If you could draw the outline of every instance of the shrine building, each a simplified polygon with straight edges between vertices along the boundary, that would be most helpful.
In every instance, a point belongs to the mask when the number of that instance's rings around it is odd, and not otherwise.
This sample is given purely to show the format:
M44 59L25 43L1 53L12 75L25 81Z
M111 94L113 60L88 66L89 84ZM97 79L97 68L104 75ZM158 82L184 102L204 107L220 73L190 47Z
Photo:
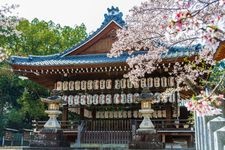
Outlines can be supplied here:
M172 143L179 139L186 141L188 146L192 146L194 139L194 132L193 125L189 124L187 120L189 113L183 105L183 99L187 99L191 91L186 91L178 93L171 93L171 96L165 99L160 99L160 93L164 91L168 88L176 86L176 77L169 74L175 62L182 62L184 57L191 57L197 54L201 48L200 44L186 48L176 47L169 49L167 54L162 55L163 61L157 65L156 71L141 78L139 83L134 85L127 79L122 76L130 70L126 63L126 59L131 56L125 53L118 57L108 58L107 54L111 48L112 44L116 39L116 30L121 28L126 24L122 18L122 14L117 8L111 7L104 16L104 21L98 29L78 44L60 53L44 56L35 56L31 55L27 57L13 56L10 61L14 72L27 77L31 80L51 90L55 89L62 92L62 96L64 103L61 108L63 114L59 119L66 139L72 143L79 141L82 144L126 144L130 143L143 118L138 111L142 105L135 100L142 92L146 86L155 97L152 107L154 111L150 117L163 143ZM68 114L70 111L78 120L68 120ZM220 59L224 53L218 52L215 57ZM37 122L36 133L40 129L38 125L41 125L41 120ZM139 51L131 55L138 55L146 51Z

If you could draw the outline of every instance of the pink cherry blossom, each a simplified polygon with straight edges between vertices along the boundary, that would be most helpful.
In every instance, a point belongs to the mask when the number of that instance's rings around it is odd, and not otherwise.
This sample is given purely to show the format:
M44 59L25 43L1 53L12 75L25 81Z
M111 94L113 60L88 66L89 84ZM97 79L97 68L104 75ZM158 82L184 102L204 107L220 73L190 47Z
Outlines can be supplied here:
M139 6L135 6L131 11L131 15L127 16L126 19L127 25L117 32L118 40L114 43L110 52L110 56L118 56L124 52L131 54L136 51L144 50L148 51L144 54L129 58L127 62L131 70L124 76L129 78L133 82L137 82L139 78L152 73L158 69L163 69L163 67L157 64L161 63L163 59L162 57L162 53L166 54L168 52L168 48L173 47L190 47L194 45L201 44L201 49L196 53L192 51L188 52L186 56L195 55L197 56L192 61L188 60L170 65L166 67L172 70L169 74L176 77L177 84L173 91L187 90L190 88L186 81L189 80L190 83L195 85L199 83L199 79L210 74L213 70L208 66L214 66L216 63L214 56L220 42L225 40L225 0L210 0L206 1L192 0L176 0L156 1L148 0ZM219 111L214 106L215 100L211 98L209 101L206 97L200 101L194 102L193 100L187 105L190 110L195 110L202 115L211 112L218 113ZM175 53L173 57L179 57L179 55ZM169 94L166 89L165 94ZM157 42L161 44L156 45ZM207 95L201 94L203 96Z

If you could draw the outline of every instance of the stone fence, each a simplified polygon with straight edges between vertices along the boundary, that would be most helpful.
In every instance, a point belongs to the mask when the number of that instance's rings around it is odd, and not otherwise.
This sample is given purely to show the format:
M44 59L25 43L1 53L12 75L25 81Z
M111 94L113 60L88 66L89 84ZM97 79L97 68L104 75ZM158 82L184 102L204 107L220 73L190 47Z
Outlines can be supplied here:
M199 150L225 150L225 118L224 118L220 116L208 116L200 117L195 116L195 129L196 145L196 149Z

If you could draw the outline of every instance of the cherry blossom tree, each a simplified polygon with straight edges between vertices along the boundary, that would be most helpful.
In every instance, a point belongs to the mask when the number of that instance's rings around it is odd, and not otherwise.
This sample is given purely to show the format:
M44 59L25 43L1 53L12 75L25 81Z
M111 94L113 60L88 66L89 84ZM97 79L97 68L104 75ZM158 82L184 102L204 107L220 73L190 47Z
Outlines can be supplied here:
M0 38L3 39L5 38L3 37L7 37L10 36L14 34L19 35L19 33L16 29L16 26L18 22L18 19L15 17L10 16L10 15L15 8L19 6L17 5L3 5L5 6L0 6ZM0 62L4 60L7 56L7 51L3 48L2 41L0 44Z
M191 47L200 43L201 47L198 53L193 59L184 59L185 63L176 62L173 66L172 70L170 74L176 76L177 86L174 88L167 89L163 94L168 94L174 91L179 91L191 89L195 92L196 95L200 94L201 95L201 100L205 103L199 103L195 105L191 103L188 104L190 110L198 110L194 108L204 109L207 107L211 114L215 114L219 111L213 106L214 99L218 99L212 93L207 96L205 92L202 96L200 92L192 89L191 85L198 85L199 77L209 75L212 71L212 67L217 62L212 58L221 41L225 41L225 0L160 0L156 1L152 0L148 0L139 6L136 6L131 9L131 14L126 17L126 21L127 25L120 30L117 31L118 40L113 45L109 55L117 57L124 52L131 54L136 51L142 50L146 52L127 59L127 63L132 70L126 74L125 77L129 77L132 82L137 82L140 77L144 77L146 73L150 74L157 69L157 65L163 61L162 55L167 53L170 48L175 47ZM205 111L198 111L200 115L206 114Z

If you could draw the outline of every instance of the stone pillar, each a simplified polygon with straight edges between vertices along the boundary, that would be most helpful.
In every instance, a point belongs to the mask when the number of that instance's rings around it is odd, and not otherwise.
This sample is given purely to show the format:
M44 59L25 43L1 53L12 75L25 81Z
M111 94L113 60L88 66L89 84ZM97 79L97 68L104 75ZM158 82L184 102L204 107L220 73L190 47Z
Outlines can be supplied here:
M196 142L196 149L201 150L209 150L209 136L208 138L209 133L207 129L207 123L212 119L216 117L217 116L206 116L202 117L200 116L196 116L195 119L196 119L195 126L195 130L196 134L195 132Z
M218 130L214 132L214 150L223 150L225 143L225 139L224 141L225 137L225 126L223 127Z
M215 145L214 141L215 143L214 138L214 132L219 129L223 127L224 125L225 127L225 118L223 118L219 116L220 117L217 117L209 121L207 124L208 134L209 132L208 142L207 142L209 145L209 150L214 150L214 146L215 148L214 143Z
M209 132L207 128L207 123L214 118L218 116L205 116L201 118L203 118L203 132L204 132L203 136L203 140L204 144L203 144L204 146L204 150L209 150L209 141L210 143L209 138Z

